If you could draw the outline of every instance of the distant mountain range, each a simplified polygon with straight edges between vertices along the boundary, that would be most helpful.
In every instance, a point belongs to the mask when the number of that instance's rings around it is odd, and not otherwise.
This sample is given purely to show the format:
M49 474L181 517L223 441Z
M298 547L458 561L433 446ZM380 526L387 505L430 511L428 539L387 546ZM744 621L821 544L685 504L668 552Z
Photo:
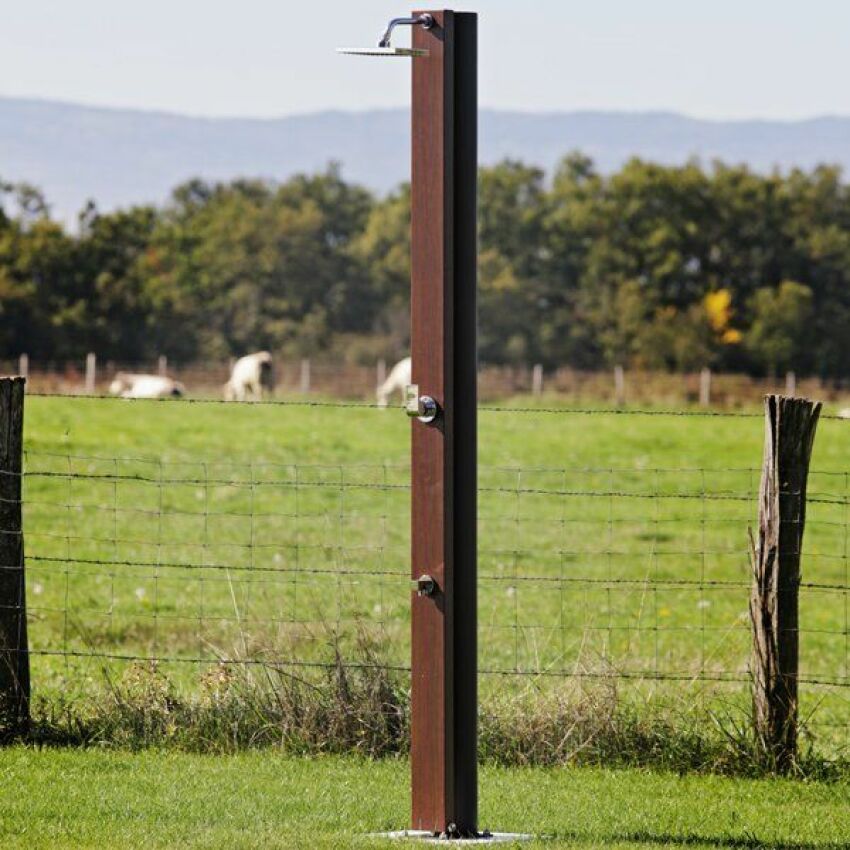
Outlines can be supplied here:
M333 111L271 119L198 118L158 112L92 107L48 101L0 97L0 178L13 181L26 180L44 189L55 214L70 221L89 198L103 210L143 202L161 203L175 185L193 176L222 180L243 176L283 180L294 173L321 170L333 159L342 163L344 176L384 193L409 175L409 115L404 109L351 112ZM576 148L591 156L603 171L614 170L634 154L661 163L679 163L690 157L748 163L758 171L795 166L809 167L824 162L850 167L850 117L826 117L800 121L705 121L665 112L595 112L525 113L483 109L480 114L480 161L486 165L511 156L549 169L567 152Z

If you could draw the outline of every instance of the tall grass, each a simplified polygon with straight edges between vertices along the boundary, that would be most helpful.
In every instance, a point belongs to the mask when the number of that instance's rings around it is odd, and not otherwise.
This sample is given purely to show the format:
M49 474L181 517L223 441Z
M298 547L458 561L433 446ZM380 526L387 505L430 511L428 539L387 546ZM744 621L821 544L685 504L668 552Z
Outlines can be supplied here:
M206 670L188 696L181 696L173 681L154 664L131 664L118 679L105 670L99 695L65 701L55 698L36 700L28 740L36 744L101 746L135 750L168 747L199 753L232 753L247 749L274 748L301 755L352 753L373 759L407 755L409 742L410 704L407 678L381 660L378 645L364 633L358 637L356 662L344 661L336 638L330 641L329 662L320 676L302 675L280 666L242 664L231 658ZM641 768L754 777L777 772L753 738L748 713L738 705L711 700L711 709L676 698L623 693L616 678L585 680L580 675L545 691L532 680L525 688L485 693L479 707L479 755L483 761L504 766L554 766L583 765ZM790 772L802 778L830 779L850 776L850 758L827 758L817 751L803 729L801 753Z
M134 749L169 746L196 752L233 752L249 748L274 747L298 754L355 753L374 758L399 753L407 739L408 695L392 671L378 660L376 646L364 635L358 636L356 664L344 663L337 640L331 646L331 661L316 678L279 665L242 664L236 659L227 659L203 672L190 696L181 696L173 681L154 663L133 663L117 680L104 668L103 684L96 697L81 697L65 702L55 697L36 701L31 735L38 742L112 746Z

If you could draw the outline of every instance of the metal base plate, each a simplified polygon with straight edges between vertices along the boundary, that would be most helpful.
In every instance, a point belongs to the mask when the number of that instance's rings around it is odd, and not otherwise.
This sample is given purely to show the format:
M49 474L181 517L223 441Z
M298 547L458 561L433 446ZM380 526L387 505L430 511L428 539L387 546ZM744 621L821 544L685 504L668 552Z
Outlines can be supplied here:
M515 833L492 833L485 837L460 839L450 839L435 837L433 832L413 830L400 830L386 833L374 833L370 836L374 838L397 840L412 840L428 844L460 846L477 845L508 844L532 840L533 836L529 834Z

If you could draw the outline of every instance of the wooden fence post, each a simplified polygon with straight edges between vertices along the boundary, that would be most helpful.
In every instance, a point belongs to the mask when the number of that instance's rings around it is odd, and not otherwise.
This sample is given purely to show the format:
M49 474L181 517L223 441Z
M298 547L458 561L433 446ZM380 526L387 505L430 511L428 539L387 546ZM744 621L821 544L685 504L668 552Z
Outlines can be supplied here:
M625 376L623 366L617 365L614 369L615 393L615 402L617 406L623 406L625 403Z
M533 395L538 396L542 394L543 386L543 368L541 364L535 364L533 368L532 377L532 391Z
M700 376L699 399L700 406L709 408L711 399L711 371L708 367L701 369Z
M30 681L25 597L24 546L22 524L22 485L23 423L25 379L20 377L0 378L0 730L4 734L14 733L26 728L29 718Z
M785 395L792 397L796 395L796 375L794 371L790 371L786 373L785 391Z
M300 392L307 395L310 391L311 385L311 365L309 359L302 359L300 373Z
M167 356L163 355L159 355L157 363L157 371L160 376L167 376L167 371L168 365Z
M380 389L386 380L387 375L386 368L386 360L382 358L377 361L376 370L376 389Z
M750 603L750 612L753 629L753 716L756 741L762 753L776 769L785 771L793 764L797 748L800 562L805 518L806 487L810 460L821 404L804 399L769 394L765 399L765 437L763 467L759 495L759 519L758 540L751 540L753 576Z
M85 393L89 395L94 394L96 386L96 356L94 352L89 352L86 357L85 376Z
M26 379L28 377L29 365L29 359L28 354L22 353L19 357L19 362L18 375Z

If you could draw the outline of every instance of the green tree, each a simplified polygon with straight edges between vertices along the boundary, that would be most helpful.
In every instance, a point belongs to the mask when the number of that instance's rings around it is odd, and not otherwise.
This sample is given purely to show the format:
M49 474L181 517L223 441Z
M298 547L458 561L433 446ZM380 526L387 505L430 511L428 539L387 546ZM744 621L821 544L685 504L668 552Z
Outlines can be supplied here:
M479 301L480 349L483 361L597 368L618 364L665 369L794 370L836 378L850 369L850 189L836 167L766 174L724 164L665 166L634 159L612 175L601 175L587 156L571 152L556 168L549 184L540 168L510 159L479 171ZM78 231L72 234L51 218L48 200L32 185L0 183L0 356L16 355L23 349L39 357L80 358L89 348L114 359L223 357L262 347L293 354L332 350L350 357L403 354L409 344L409 192L407 185L382 200L344 180L337 165L318 174L297 176L281 184L249 179L214 184L197 178L177 187L165 208L143 207L103 214L91 203L80 214Z
M745 337L745 343L757 363L772 374L782 370L796 368L807 360L807 345L811 335L811 320L813 305L812 291L808 287L792 281L783 281L777 289L767 287L759 288L755 293L752 300L753 322Z
M335 166L320 175L296 177L278 187L258 180L209 186L196 181L179 188L151 240L151 249L143 262L149 298L162 319L159 325L165 351L175 346L188 354L220 357L261 348L307 353L329 345L334 333L370 331L378 303L363 265L353 253L353 242L365 227L373 201L367 191L344 182Z
M363 230L351 243L351 257L360 267L362 274L368 278L371 298L375 301L373 330L389 340L387 355L399 358L409 350L410 330L409 304L410 288L410 187L406 183L399 190L373 205Z
M151 325L154 320L154 313L145 289L145 279L141 271L140 260L147 251L157 220L157 213L153 207L139 207L104 215L98 213L94 205L90 205L80 219L81 235L75 246L75 271L85 298L87 315L84 341L88 347L106 357L121 360L150 359L159 353L151 343Z
M546 247L543 232L545 209L544 175L541 170L516 161L507 160L490 168L482 168L479 173L479 277L480 351L482 360L494 362L538 360L545 348L547 302L541 274Z

